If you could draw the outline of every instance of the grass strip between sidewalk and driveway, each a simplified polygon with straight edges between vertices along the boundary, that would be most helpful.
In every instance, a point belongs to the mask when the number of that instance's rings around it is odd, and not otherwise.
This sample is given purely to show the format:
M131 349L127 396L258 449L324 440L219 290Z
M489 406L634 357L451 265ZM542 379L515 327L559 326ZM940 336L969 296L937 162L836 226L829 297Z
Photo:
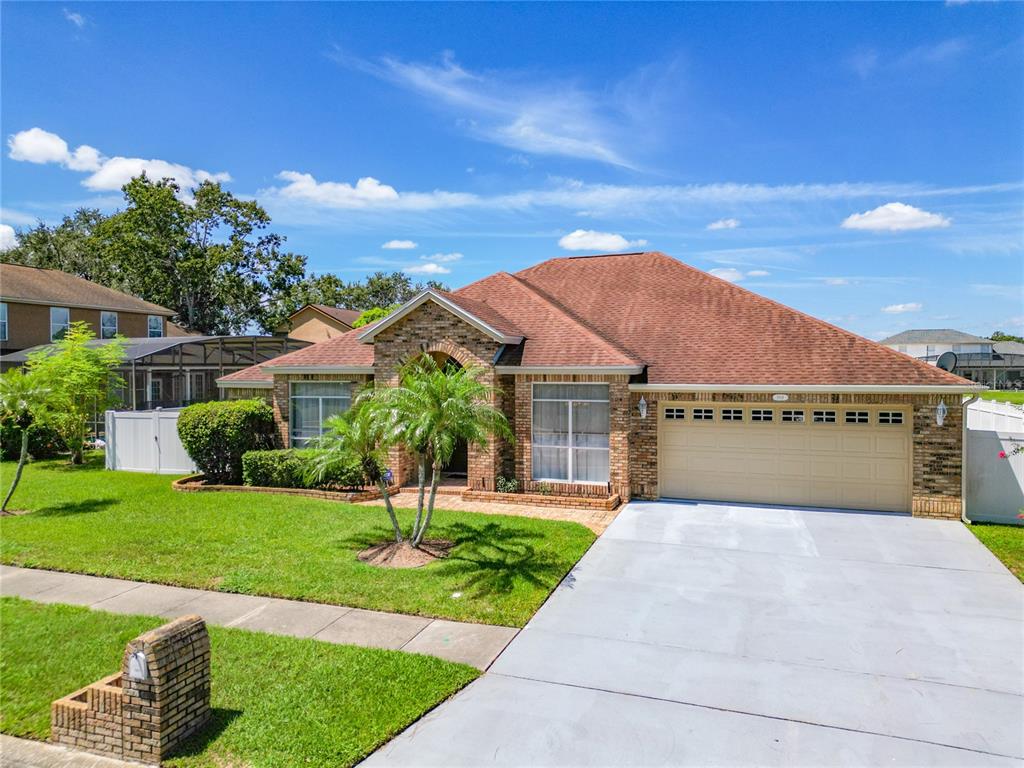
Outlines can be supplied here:
M188 742L165 765L180 768L245 765L256 768L286 765L323 766L351 766L478 676L476 669L431 657L210 626L213 719L209 727ZM3 644L0 659L0 730L9 735L44 740L50 737L50 702L118 670L126 643L141 633L165 623L166 619L111 614L74 606L41 604L14 598L0 599Z
M1017 526L983 523L972 523L968 528L1018 579L1024 582L1024 527Z
M592 543L595 535L582 525L568 522L437 510L428 537L454 541L449 557L416 569L381 569L357 561L356 553L392 535L384 508L290 496L247 493L182 493L171 490L172 476L105 471L101 457L92 455L85 466L73 467L59 460L28 465L10 508L29 512L0 519L0 561L8 564L223 591L288 598L463 621L522 627ZM6 482L15 465L5 462L0 469ZM406 509L399 514L406 527L414 513Z

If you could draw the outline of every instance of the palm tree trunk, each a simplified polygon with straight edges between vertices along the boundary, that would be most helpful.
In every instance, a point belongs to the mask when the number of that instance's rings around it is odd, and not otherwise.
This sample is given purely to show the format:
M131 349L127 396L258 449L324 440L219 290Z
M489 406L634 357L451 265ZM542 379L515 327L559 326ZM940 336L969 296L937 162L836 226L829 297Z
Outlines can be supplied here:
M441 471L440 467L435 464L433 468L431 486L426 517L415 541L413 545L418 547L430 524L435 502Z
M20 455L14 478L9 490L0 508L0 514L6 514L7 506L15 490L19 483L28 454L29 432L27 428L22 430Z
M386 508L394 530L396 543L401 543L403 538L399 522L395 513L385 480L382 477L378 482L378 487L384 500Z
M411 535L413 546L417 546L420 526L423 516L424 499L426 480L426 456L421 454L418 458L418 490L417 513Z

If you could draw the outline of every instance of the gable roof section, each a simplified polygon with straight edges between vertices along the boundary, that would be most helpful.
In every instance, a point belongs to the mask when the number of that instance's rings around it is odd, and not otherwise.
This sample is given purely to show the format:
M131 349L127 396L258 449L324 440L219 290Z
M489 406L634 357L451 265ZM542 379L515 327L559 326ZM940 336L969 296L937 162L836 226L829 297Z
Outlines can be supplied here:
M268 374L295 372L315 372L319 370L326 372L349 373L373 373L374 351L372 345L360 343L360 334L367 329L360 328L348 331L338 336L275 358L260 365Z
M552 259L515 274L582 323L646 363L648 385L797 386L873 386L886 387L927 386L973 388L972 383L686 265L659 252Z
M63 271L12 264L0 264L0 296L4 301L141 313L168 316L175 315L174 311Z
M991 340L952 329L917 329L904 331L877 342L883 345L906 344L937 344L944 343L992 344Z
M381 320L366 328L362 328L359 337L361 341L369 343L379 332L401 320L427 301L433 301L486 335L503 344L519 344L523 338L522 334L513 322L498 312L490 305L456 294L427 289Z
M311 304L307 306L312 308L333 319L350 327L362 313L360 311L320 304ZM289 317L293 317L304 308L298 310Z
M273 386L273 376L271 372L264 369L263 364L259 364L242 369L218 378L216 382L218 386L229 388L268 388Z

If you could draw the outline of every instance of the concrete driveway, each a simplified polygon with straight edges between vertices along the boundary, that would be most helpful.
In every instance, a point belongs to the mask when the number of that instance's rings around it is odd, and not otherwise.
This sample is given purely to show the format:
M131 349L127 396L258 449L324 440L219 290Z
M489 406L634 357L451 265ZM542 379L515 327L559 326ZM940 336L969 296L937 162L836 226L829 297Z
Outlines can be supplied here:
M1024 746L1024 587L959 523L866 513L701 503L635 503L628 506L484 676L370 757L365 765L437 766L902 765L1020 765Z

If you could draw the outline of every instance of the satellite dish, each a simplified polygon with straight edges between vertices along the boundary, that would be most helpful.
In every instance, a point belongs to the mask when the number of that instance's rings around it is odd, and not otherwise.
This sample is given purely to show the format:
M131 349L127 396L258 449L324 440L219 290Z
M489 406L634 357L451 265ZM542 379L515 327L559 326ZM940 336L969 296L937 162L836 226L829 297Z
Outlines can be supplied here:
M938 358L936 364L937 367L946 371L953 371L957 364L957 356L953 351L948 351L941 354Z

